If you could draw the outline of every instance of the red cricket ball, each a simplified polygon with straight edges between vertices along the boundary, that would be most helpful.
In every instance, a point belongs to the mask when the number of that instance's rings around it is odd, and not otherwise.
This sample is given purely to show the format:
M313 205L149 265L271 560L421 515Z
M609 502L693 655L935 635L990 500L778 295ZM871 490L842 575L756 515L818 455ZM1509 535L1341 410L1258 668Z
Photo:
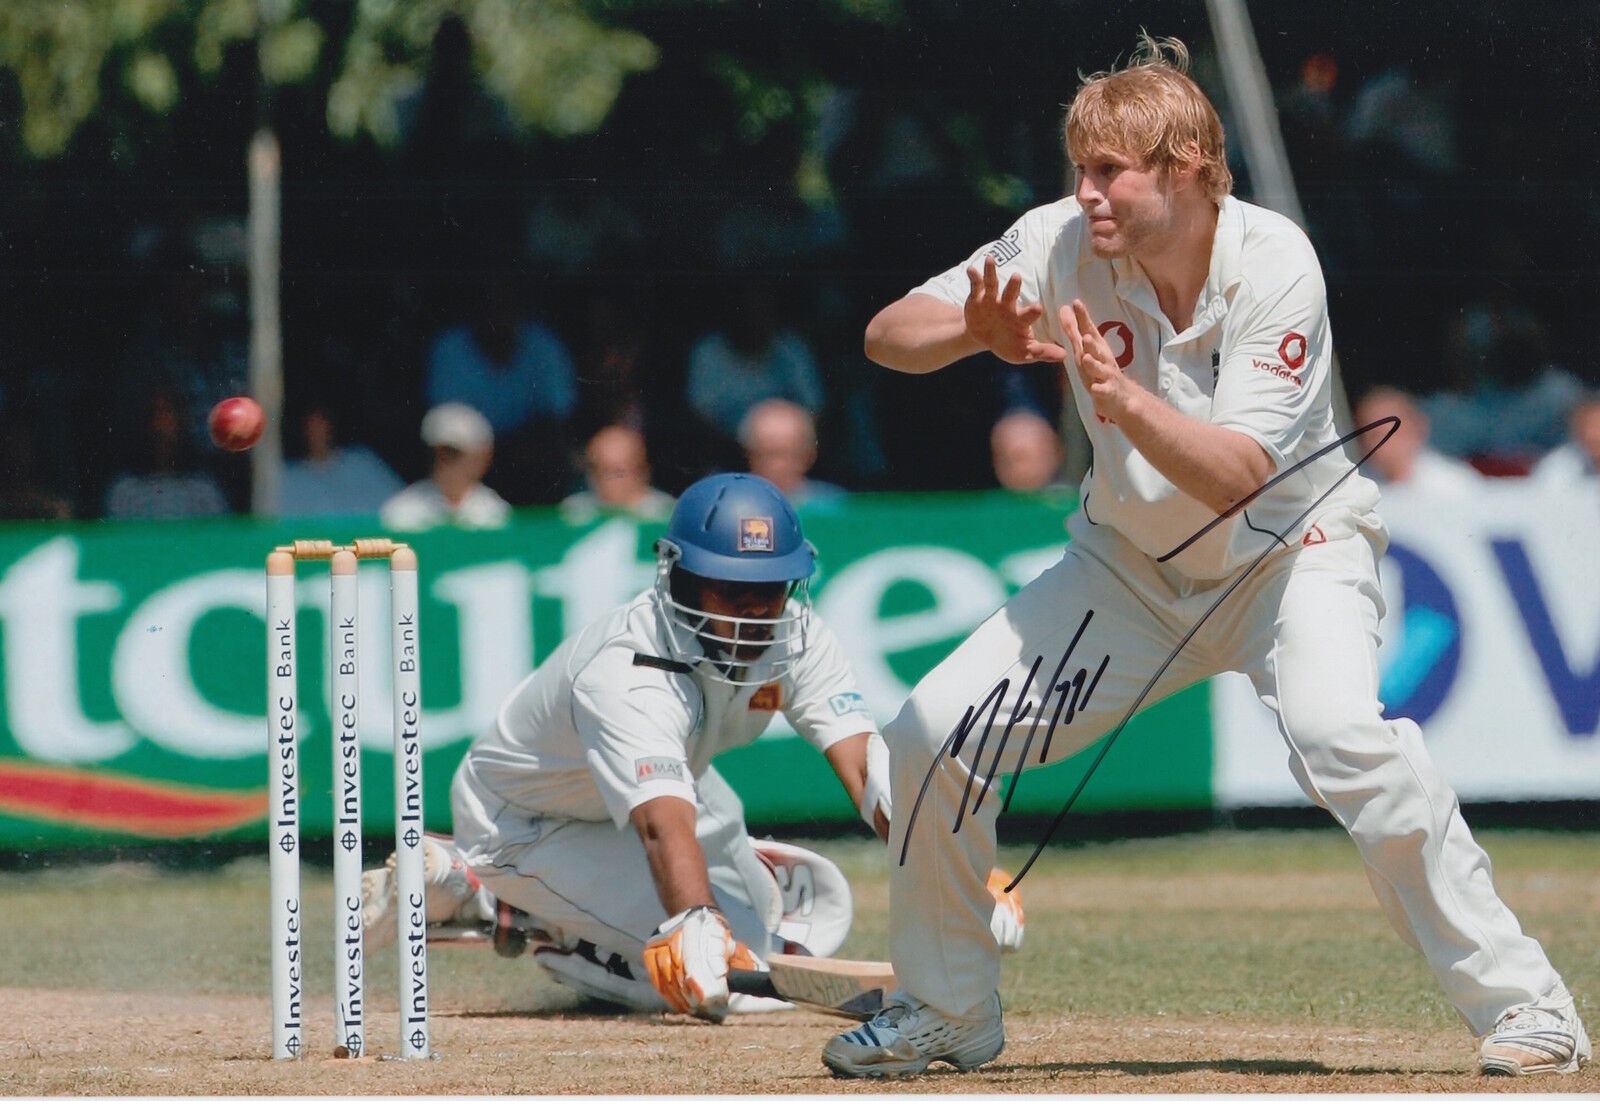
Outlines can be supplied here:
M236 396L219 401L212 409L208 418L208 427L211 438L218 447L228 451L245 451L261 439L265 425L265 416L261 407L252 397Z

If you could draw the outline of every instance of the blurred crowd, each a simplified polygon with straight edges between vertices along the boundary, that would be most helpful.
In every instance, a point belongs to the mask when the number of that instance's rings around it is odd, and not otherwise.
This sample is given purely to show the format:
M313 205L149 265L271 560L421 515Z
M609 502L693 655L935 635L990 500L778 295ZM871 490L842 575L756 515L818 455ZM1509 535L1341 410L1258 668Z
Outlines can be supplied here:
M917 96L836 92L823 106L818 149L838 191L829 205L805 207L759 179L631 183L593 191L535 179L496 142L504 117L472 86L461 59L439 67L404 115L413 131L405 156L348 185L286 179L284 226L285 470L275 511L283 515L378 514L392 527L499 525L517 506L555 506L574 523L615 511L659 519L683 487L710 470L753 469L807 508L826 508L851 491L947 489L1070 493L1090 459L1060 372L976 358L929 377L899 377L862 357L861 330L875 309L1003 231L1018 212L1063 191L1057 134L1029 124L993 137L990 160L1007 162L1015 188L985 209L955 185L964 162ZM1370 465L1381 478L1458 487L1483 476L1595 479L1600 457L1600 371L1586 341L1582 243L1600 236L1594 191L1553 170L1544 150L1569 122L1557 112L1524 119L1460 42L1391 57L1368 50L1354 69L1328 49L1293 51L1268 66L1307 228L1324 263L1341 372L1358 423L1397 414L1403 428ZM102 300L62 307L47 280L16 279L9 324L25 329L30 308L61 307L62 330L0 361L1 518L196 517L250 511L249 457L219 452L206 439L206 413L219 398L248 391L249 320L243 211L171 204L80 244L108 271ZM1216 55L1197 42L1196 78L1220 94ZM1249 167L1235 148L1237 192L1250 198ZM593 165L631 181L633 164Z

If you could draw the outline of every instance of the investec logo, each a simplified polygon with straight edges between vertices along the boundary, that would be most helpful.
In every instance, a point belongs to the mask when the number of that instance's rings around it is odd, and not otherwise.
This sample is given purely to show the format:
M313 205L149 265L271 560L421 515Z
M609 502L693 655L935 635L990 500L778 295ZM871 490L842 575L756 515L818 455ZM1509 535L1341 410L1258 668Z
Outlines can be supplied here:
M359 898L353 897L345 901L345 911L340 929L340 959L336 961L337 979L340 989L338 1008L346 1034L352 1040L348 1052L353 1058L363 1054L355 1037L364 1023L364 1004L363 951L364 929Z
M278 716L276 727L277 775L281 812L274 824L282 831L279 843L285 853L293 851L299 823L297 783L297 749L294 706L291 697L280 697L277 702Z
M302 1012L302 964L300 906L298 898L285 901L285 922L286 934L284 944L286 949L288 998L287 1017L283 1024L290 1029L298 1030L301 1024Z
M295 849L299 821L298 806L297 739L295 700L295 653L293 624L281 621L273 624L272 682L278 693L275 700L275 744L279 815L274 823L279 833L279 844L286 854Z
M360 788L356 698L347 692L337 700L337 756L336 766L338 785L336 801L336 824L340 827L356 828L360 826ZM350 840L354 842L354 834L349 834Z
M402 1004L402 1037L415 1050L423 1050L429 1041L426 1029L428 1010L426 958L425 897L419 893L408 895L410 906L404 911L410 915L410 926L406 931L404 965L406 969L405 981L408 993Z
M335 821L343 835L347 850L354 845L361 817L357 697L353 693L343 692L335 702L334 723L337 742L335 769L338 788L335 801ZM353 618L347 618L335 626L333 659L339 676L354 676L357 671L357 628Z

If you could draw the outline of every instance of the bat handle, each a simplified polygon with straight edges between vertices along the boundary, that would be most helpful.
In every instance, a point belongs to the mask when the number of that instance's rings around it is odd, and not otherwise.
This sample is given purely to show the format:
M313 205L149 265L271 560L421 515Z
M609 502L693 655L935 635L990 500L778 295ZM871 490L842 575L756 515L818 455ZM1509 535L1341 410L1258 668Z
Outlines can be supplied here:
M741 968L730 968L728 972L728 984L730 992L734 993L783 1000L783 996L776 991L769 973Z

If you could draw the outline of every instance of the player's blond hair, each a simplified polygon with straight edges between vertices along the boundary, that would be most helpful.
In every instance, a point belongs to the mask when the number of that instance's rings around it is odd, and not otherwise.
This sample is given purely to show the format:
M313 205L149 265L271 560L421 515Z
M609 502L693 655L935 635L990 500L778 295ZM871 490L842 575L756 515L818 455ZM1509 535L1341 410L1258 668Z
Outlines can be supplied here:
M1138 158L1144 164L1160 168L1198 167L1197 181L1209 199L1218 202L1231 191L1232 177L1225 158L1223 127L1215 108L1189 74L1189 50L1180 40L1143 34L1127 66L1085 76L1065 118L1065 142L1069 159L1076 165L1098 153L1115 152Z

